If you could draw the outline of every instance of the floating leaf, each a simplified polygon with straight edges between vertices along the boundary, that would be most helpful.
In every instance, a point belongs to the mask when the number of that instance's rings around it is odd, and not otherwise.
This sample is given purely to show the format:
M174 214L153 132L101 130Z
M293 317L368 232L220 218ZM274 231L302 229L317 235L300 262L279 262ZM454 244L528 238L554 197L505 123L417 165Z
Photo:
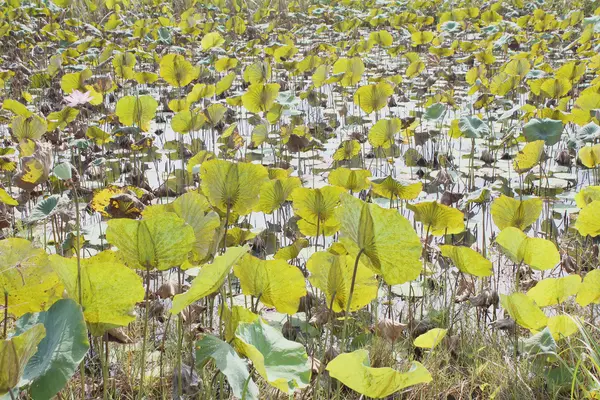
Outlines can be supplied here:
M356 257L361 256L360 260L367 266L377 273L382 275L385 281L390 285L399 284L416 279L422 270L422 265L420 258L422 250L420 240L408 220L401 215L397 210L384 209L377 205L364 202L348 194L343 194L341 198L342 204L335 214L341 223L341 240L351 256Z
M108 222L106 237L110 243L117 246L125 261L132 268L165 270L179 266L186 260L195 242L194 229L174 213L164 213L143 220L121 219L113 219Z
M322 291L326 297L326 305L336 312L345 311L348 303L349 294L356 258L349 255L338 255L325 251L313 253L307 262L306 267L311 274L309 278L312 285ZM350 311L356 311L368 305L372 300L376 298L378 290L378 282L373 271L365 266L361 261L357 266L354 290L350 306Z
M385 398L405 388L422 383L427 383L432 381L431 375L421 363L414 361L408 371L404 373L399 372L391 368L376 368L370 367L369 354L367 350L360 349L350 353L344 353L339 355L331 361L329 363L326 368L331 376L350 388L363 395L374 398Z
M508 227L513 227L524 230L537 221L542 211L543 203L542 198L532 198L524 200L519 200L503 195L493 201L490 210L495 225L501 230Z
M440 248L444 257L450 257L455 265L461 272L480 277L492 275L492 262L485 258L478 252L468 247L447 245L442 245Z
M26 314L17 321L16 335L19 335L42 323L46 332L44 339L39 343L37 351L29 361L24 370L20 386L29 385L29 393L33 399L51 399L64 387L74 374L80 363L89 349L89 345L86 326L81 308L77 303L69 299L61 299L52 305L47 311L34 314Z
M212 263L204 265L197 276L192 282L191 287L185 293L175 295L171 310L171 314L177 314L193 303L219 290L233 266L242 256L248 252L248 247L229 247L223 255L216 257Z
M257 372L271 385L287 394L292 394L295 390L307 387L310 381L311 370L305 348L302 344L285 339L279 331L264 323L260 318L251 323L239 323L236 332L236 346L240 348L241 353L251 360Z
M296 267L288 264L283 260L262 260L251 255L245 255L242 259L238 261L234 268L235 275L239 278L243 293L246 295L251 295L257 298L265 305L271 307L275 307L278 312L283 313L292 314L297 313L300 301L300 298L306 295L306 286L304 278L301 271Z
M522 262L537 270L545 270L553 268L560 262L560 255L554 243L546 239L529 237L517 228L509 227L502 230L495 240L502 248L507 256L514 262L518 264Z
M532 330L539 330L547 325L547 317L539 307L534 302L533 300L523 293L517 292L510 295L500 295L500 299L502 306L517 323L523 327Z

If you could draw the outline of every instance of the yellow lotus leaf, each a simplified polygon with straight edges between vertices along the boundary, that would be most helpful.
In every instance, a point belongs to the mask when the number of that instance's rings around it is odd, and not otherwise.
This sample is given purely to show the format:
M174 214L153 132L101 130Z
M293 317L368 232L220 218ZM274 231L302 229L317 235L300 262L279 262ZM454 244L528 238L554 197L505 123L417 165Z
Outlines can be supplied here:
M201 41L201 45L203 50L206 51L215 47L218 47L222 45L225 41L224 39L219 32L210 32L203 37Z
M579 328L577 324L574 320L570 315L557 315L548 318L547 326L552 335L555 340L559 340L570 336L578 332Z
M279 259L288 261L297 258L299 255L301 250L309 246L309 240L302 238L295 240L291 245L284 247L280 248L274 255L274 259Z
M394 92L393 86L387 82L379 82L379 83L363 86L356 90L354 97L354 103L360 106L363 111L368 114L378 111L387 105L389 98Z
M64 74L61 79L61 89L67 94L69 94L76 90L86 93L86 88L85 81L91 78L93 74L91 70L86 68L85 70L78 72Z
M495 225L501 230L507 227L515 227L523 231L537 221L542 211L543 203L542 198L532 198L524 200L520 200L502 195L492 202L490 211Z
M334 63L333 68L333 74L336 75L341 74L341 78L339 82L341 86L345 87L355 85L359 83L365 70L365 65L360 57L347 58L341 57Z
M600 200L600 186L587 186L582 188L575 196L575 199L577 207L581 208L585 207L594 201Z
M589 235L593 237L600 235L600 200L593 201L580 211L575 224L575 228L579 233L580 235L585 236Z
M336 161L350 160L355 157L360 153L361 149L360 143L355 140L344 140L334 154L332 158Z
M236 344L235 337L235 333L240 323L251 323L261 318L259 315L254 313L244 306L235 305L230 309L226 303L224 303L221 312L221 317L224 322L225 328L225 340L229 342L233 341L234 347Z
M118 248L128 266L132 268L165 270L175 267L179 267L187 258L195 242L194 229L174 213L168 212L140 220L124 219L125 218L109 220L106 235L107 240Z
M541 140L531 142L527 143L519 153L515 157L513 161L513 167L517 173L522 173L527 172L537 165L540 161L543 153L545 141Z
M541 309L536 305L533 299L522 293L518 292L509 295L500 294L501 305L510 316L512 318L521 326L527 329L534 330L538 330L545 327L548 319Z
M337 219L341 222L341 242L352 257L360 257L361 262L382 276L389 285L400 284L416 279L419 275L422 269L420 258L422 250L420 240L409 221L405 218L395 209L385 209L375 204L365 202L345 193L341 197L342 205L336 212Z
M304 236L312 237L323 236L331 236L338 232L340 227L340 223L335 218L331 218L325 221L317 223L313 223L303 219L298 220L297 224L300 231Z
M505 73L511 76L515 76L520 78L524 78L531 69L530 61L527 59L521 58L517 58L508 62L505 67L504 70Z
M10 111L17 115L22 117L27 118L34 114L27 108L27 106L14 99L5 99L2 105L2 109Z
M32 326L27 330L19 335L12 336L10 339L0 340L0 396L7 398L15 398L15 394L8 395L9 391L17 387L27 365L29 360L36 354L39 344L46 335L44 324L39 323Z
M8 296L8 312L12 315L19 317L29 312L37 312L45 310L61 297L63 288L57 276L49 265L48 257L43 249L33 247L30 241L19 238L9 238L0 241L0 292L4 298L5 292Z
M380 45L384 47L388 47L392 45L393 43L393 39L392 35L388 32L384 30L379 30L381 31L375 31L371 32L369 36L369 40Z
M313 254L307 262L306 267L310 274L309 280L312 285L322 291L326 297L326 306L336 312L346 311L356 258L349 255L337 255L327 251L321 251ZM357 267L353 294L350 306L350 311L355 311L364 307L376 298L378 290L378 282L373 271L359 261Z
M235 79L236 75L234 72L230 72L230 73L226 75L215 84L215 94L219 95L226 91L232 86L233 82Z
M217 72L224 72L234 68L238 65L239 61L239 60L235 58L223 57L217 60L214 65Z
M468 247L447 245L442 245L440 248L444 257L450 257L455 265L461 272L480 277L492 275L493 266L491 261L485 258L478 252Z
M546 239L530 237L517 228L513 227L507 227L500 232L496 239L496 241L502 248L507 256L514 262L518 264L523 262L534 269L541 270L546 270L555 267L560 261L560 255L554 243Z
M232 212L243 215L250 213L259 201L259 193L262 186L268 179L268 172L266 168L261 165L248 163L238 163L217 159L212 159L202 163L200 170L201 187L202 191L212 205L225 213L228 209Z
M280 85L275 83L270 84L256 83L249 86L247 92L242 97L242 104L248 111L253 113L266 112L272 108L279 93Z
M372 189L375 194L382 197L390 199L413 200L421 193L423 186L421 182L417 182L412 184L404 184L396 180L390 175L380 182L372 182Z
M188 94L186 98L187 103L191 105L192 104L197 102L201 100L201 99L210 98L215 95L216 89L216 85L209 85L202 83L200 84L195 84L192 89Z
M206 161L216 158L215 154L213 152L205 150L201 150L193 156L188 160L186 169L189 174L195 174L199 173L199 165Z
M199 69L195 67L181 55L177 54L167 54L160 59L160 75L166 82L175 87L182 87L187 85L199 77Z
M437 236L449 234L455 234L463 232L465 228L464 219L464 215L460 210L433 201L431 202L423 202L412 205L406 205L410 209L415 213L415 219L423 224L424 229L430 234Z
M436 347L443 340L447 333L447 329L437 328L433 328L414 339L413 346L421 348L432 349Z
M196 131L200 130L206 121L206 118L203 114L196 110L185 110L181 111L174 115L171 121L171 126L174 132L185 134Z
M325 84L327 80L328 76L328 67L325 65L321 65L315 69L315 71L311 77L311 80L315 88L319 88Z
M0 203L6 204L12 206L16 206L19 204L18 201L11 197L5 189L0 187Z
M196 192L187 192L180 196L171 203L162 205L153 205L145 208L142 214L144 218L149 218L164 213L174 213L181 218L190 226L193 228L196 239L189 257L190 265L183 264L181 269L185 269L192 265L203 263L213 256L216 251L222 235L220 231L221 226L221 222L218 214L210 209L210 205L207 199L202 195Z
M288 264L283 260L262 260L250 255L246 255L234 266L234 273L240 280L242 291L245 295L251 295L257 298L267 306L275 307L277 311L283 313L292 314L297 313L300 301L300 298L306 295L306 284L302 273L299 268Z
M276 210L283 206L286 201L291 201L291 195L294 190L302 186L300 178L296 177L286 177L282 179L276 179L270 180L263 184L260 190L260 198L258 203L255 210L270 214Z
M246 246L242 247L229 247L222 256L218 256L209 264L203 265L196 277L192 282L191 287L184 293L175 295L170 313L177 314L193 303L209 295L218 291L230 272L234 264L240 260L250 249Z
M581 162L585 167L590 168L595 168L600 165L600 143L592 146L585 146L579 149L578 153L578 157Z
M419 30L412 33L411 36L412 45L414 46L431 43L435 36L434 32L428 31L421 31Z
M350 388L363 395L373 398L385 398L405 388L423 383L427 383L432 381L431 375L425 367L419 362L413 361L409 370L403 373L387 367L377 368L370 367L369 352L363 348L350 353L342 353L328 363L326 369L331 376Z
M424 62L420 59L416 59L409 64L405 72L405 74L408 78L412 78L418 76L421 72L425 70L426 66Z
M571 296L577 293L581 284L581 277L578 275L570 275L560 278L546 278L540 281L532 288L527 292L527 296L533 299L538 306L543 307L558 304L563 302Z
M136 126L144 131L148 131L150 127L150 122L154 119L158 103L152 96L146 95L140 96L126 96L122 98L117 102L116 113L121 123L128 126Z
M86 137L94 141L98 146L102 146L108 143L113 141L111 135L103 130L97 126L88 126L86 133Z
M69 297L81 305L83 310L85 320L89 323L92 334L99 336L103 334L105 330L117 326L125 326L135 320L135 305L144 300L145 291L140 276L120 262L116 254L110 251L104 251L90 258L81 259L80 263L81 279L81 288L79 287L77 257L66 258L56 255L50 255L50 264L55 272L59 277ZM81 292L81 304L79 301Z
M552 78L550 79L545 79L542 84L540 89L546 97L557 99L564 96L572 89L572 85L570 81L564 78Z
M340 195L344 192L343 188L335 186L325 186L327 187L313 189L299 187L292 192L293 209L296 214L308 222L315 224L319 223L324 224L328 221L336 221L334 214L334 210L340 203Z
M328 177L328 180L331 185L343 187L351 192L360 192L360 191L368 188L370 184L367 178L371 177L371 171L362 169L358 170L340 167L331 172Z
M264 83L271 78L271 66L267 60L262 61L258 61L246 67L243 74L243 80L253 85L259 83Z
M381 147L385 149L390 148L394 143L395 135L400 132L402 125L402 121L398 118L388 118L384 119L381 119L372 126L369 132L368 139L370 144L375 147Z
M36 141L40 139L48 129L47 121L35 114L28 117L19 116L14 117L11 121L12 136L16 139L17 142L21 142L28 139Z
M580 306L585 307L590 304L593 303L597 304L600 303L600 270L594 269L586 274L580 286L577 294L576 301Z

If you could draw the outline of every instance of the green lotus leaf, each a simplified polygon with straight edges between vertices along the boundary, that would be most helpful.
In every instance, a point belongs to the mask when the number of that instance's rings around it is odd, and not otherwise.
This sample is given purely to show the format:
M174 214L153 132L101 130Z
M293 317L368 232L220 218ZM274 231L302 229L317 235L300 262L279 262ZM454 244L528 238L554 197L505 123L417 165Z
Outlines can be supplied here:
M289 395L297 389L302 389L310 384L311 369L306 350L302 344L285 339L280 331L266 324L260 318L251 323L240 323L235 331L236 347L240 349L240 352L251 360L257 372L272 386Z

